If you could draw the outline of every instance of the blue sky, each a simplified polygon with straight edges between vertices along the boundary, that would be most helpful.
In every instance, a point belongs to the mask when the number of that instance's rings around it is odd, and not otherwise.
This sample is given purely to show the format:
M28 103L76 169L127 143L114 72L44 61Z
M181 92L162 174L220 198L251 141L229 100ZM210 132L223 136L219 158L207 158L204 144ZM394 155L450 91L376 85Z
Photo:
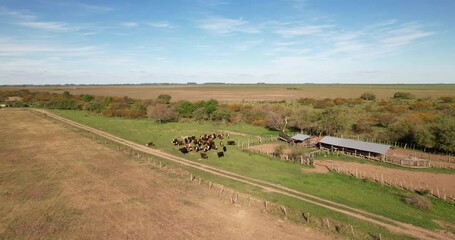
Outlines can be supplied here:
M449 0L240 0L186 0L136 1L0 0L0 84L50 84L165 83L207 82L252 83L260 82L275 83L455 83L455 1Z

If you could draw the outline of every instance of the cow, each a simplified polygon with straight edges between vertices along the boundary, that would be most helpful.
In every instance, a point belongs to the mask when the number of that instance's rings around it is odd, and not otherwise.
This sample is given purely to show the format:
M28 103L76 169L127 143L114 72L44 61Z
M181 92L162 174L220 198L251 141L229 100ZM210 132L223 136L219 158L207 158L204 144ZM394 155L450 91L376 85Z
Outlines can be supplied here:
M148 147L150 147L155 146L154 142L150 142L145 145Z
M202 159L208 159L208 157L206 153L200 153Z
M226 152L227 150L226 146L223 146L223 152Z
M223 157L224 157L224 152L217 152L217 154L218 158Z
M178 148L180 149L178 150L184 154L188 153L188 149L185 147L181 147L183 148Z
M231 140L229 141L227 141L227 145L236 145L235 141Z

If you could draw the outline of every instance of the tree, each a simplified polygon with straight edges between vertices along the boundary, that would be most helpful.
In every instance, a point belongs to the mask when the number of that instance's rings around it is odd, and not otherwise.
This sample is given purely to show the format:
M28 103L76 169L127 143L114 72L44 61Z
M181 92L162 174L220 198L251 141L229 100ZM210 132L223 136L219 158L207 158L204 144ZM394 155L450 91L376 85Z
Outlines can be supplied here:
M364 93L359 97L363 100L375 100L376 98L375 94L370 92L366 92Z
M188 101L181 101L177 103L176 109L179 114L180 117L190 118L193 117L193 113L196 109L196 106L192 103Z
M441 150L452 152L455 152L455 121L453 118L447 117L440 117L434 122L430 128L430 131L433 133L435 142L435 147Z
M280 105L276 105L272 107L269 106L264 109L266 114L265 117L265 123L267 128L272 129L279 130L283 132L285 131L289 122L289 116L291 115L291 111L288 109Z
M224 109L218 109L212 113L211 119L213 120L220 121L225 121L229 122L231 117L231 113L228 110Z
M81 100L85 102L89 102L93 100L94 98L94 96L85 94L86 95L82 95L81 98Z
M161 123L164 122L175 120L177 117L177 113L174 106L169 106L165 104L155 104L157 105L152 105L148 106L147 111L148 118L155 119Z
M169 104L171 99L171 96L167 94L162 94L157 97L157 101L155 102L162 104Z
M218 104L219 104L217 100L213 99L209 99L211 100L206 101L204 105L206 113L210 116L211 114L217 110Z
M343 132L347 127L347 119L342 111L338 109L328 108L330 109L325 110L320 116L320 123L319 121L320 126L323 130L325 132L328 134L335 134Z
M63 93L63 97L68 98L72 97L71 96L71 93L70 95L69 91L64 91Z

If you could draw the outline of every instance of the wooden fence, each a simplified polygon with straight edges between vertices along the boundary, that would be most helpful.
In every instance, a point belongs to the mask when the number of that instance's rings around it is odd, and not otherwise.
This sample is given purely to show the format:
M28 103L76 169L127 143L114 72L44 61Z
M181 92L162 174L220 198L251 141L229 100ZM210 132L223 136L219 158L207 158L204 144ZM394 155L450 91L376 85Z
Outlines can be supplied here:
M290 155L286 154L279 154L273 151L268 151L260 149L250 148L249 149L245 149L245 150L254 152L259 153L266 156L278 158L282 160L289 161L297 162L301 164L312 165L314 165L314 152L295 156Z

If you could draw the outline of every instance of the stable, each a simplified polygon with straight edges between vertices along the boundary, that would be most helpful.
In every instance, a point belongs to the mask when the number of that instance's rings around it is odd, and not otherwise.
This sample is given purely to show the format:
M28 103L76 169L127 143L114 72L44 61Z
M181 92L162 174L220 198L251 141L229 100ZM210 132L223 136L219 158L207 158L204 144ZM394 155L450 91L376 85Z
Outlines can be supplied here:
M302 143L310 139L311 137L311 136L303 134L297 134L292 137L292 138L295 143Z
M387 152L391 146L388 145L372 143L354 140L326 136L319 141L318 145L320 149L329 149L332 151L341 151L348 154L358 156L362 156L375 159L382 160L384 159Z

